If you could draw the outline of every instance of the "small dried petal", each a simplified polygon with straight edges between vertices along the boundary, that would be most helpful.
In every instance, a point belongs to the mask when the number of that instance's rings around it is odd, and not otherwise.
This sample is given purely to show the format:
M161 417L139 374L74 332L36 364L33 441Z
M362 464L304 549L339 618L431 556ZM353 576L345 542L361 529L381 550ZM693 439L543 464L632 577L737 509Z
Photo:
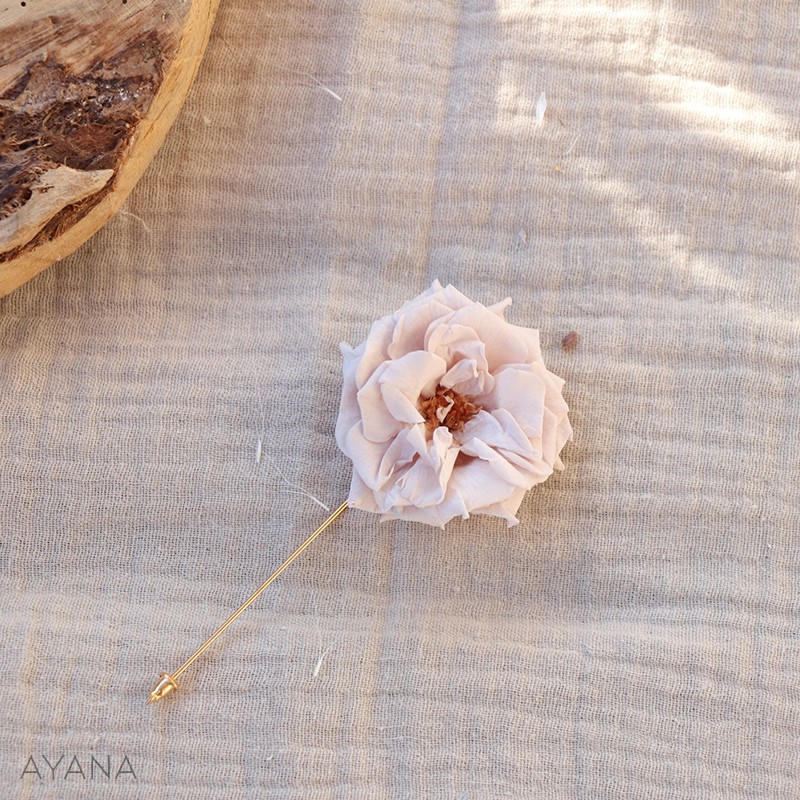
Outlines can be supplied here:
M576 347L580 340L579 334L574 330L568 332L563 338L561 344L562 348L566 351L571 351Z
M547 101L546 94L543 90L537 102L535 110L537 121L540 127L543 124L545 112L547 107Z

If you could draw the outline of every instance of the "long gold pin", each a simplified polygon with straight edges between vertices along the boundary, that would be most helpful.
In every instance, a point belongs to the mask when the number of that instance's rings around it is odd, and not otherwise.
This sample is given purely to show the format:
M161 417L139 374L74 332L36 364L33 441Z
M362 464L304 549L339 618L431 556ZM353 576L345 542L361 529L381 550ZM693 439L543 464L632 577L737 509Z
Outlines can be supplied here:
M281 575L307 547L347 509L347 501L334 511L264 582L178 669L171 674L162 671L159 680L150 692L147 700L148 704L163 698L179 687L176 681L223 632L261 595L271 583Z

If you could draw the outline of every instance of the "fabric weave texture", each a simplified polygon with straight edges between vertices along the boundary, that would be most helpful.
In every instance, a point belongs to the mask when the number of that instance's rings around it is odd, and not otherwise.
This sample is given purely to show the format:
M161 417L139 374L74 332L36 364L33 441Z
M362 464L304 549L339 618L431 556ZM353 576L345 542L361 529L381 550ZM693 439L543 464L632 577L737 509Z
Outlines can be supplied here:
M197 83L164 147L119 214L78 252L0 301L0 679L0 797L231 800L578 798L794 800L800 795L796 757L800 731L800 323L797 99L800 94L800 19L790 4L734 2L374 2L224 2ZM350 510L182 677L180 692L156 705L143 704L160 671L176 668L324 518L348 493L351 467L333 438L341 388L340 341L362 342L372 322L438 280L487 305L510 295L509 322L539 329L544 363L562 379L575 437L560 454L565 467L525 496L514 528L495 518L456 519L443 530ZM88 778L90 756L129 760L137 777ZM29 756L63 756L55 776L22 774ZM74 755L88 775L63 774ZM548 103L541 126L534 110L543 91ZM573 350L560 345L570 330L581 336Z

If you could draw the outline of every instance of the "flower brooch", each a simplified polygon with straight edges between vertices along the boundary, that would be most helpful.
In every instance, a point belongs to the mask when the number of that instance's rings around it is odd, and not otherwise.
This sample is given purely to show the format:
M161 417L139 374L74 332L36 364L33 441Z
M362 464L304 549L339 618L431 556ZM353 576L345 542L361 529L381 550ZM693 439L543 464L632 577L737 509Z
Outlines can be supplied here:
M443 527L451 518L480 514L500 516L513 526L525 492L563 467L559 454L572 434L567 405L562 396L563 380L547 370L542 358L537 330L512 325L503 318L510 299L488 307L472 301L452 286L443 287L436 281L430 289L373 324L367 339L355 348L343 344L344 384L336 432L337 444L353 463L353 474L348 503L351 507L381 514L383 519L400 518Z
M335 434L338 445L354 464L349 496L239 608L172 674L162 672L147 701L158 701L177 688L176 680L348 506L380 514L382 519L402 519L442 527L453 518L481 514L501 517L513 526L525 492L563 467L559 453L573 434L562 392L564 381L544 366L537 330L513 325L503 318L511 299L487 307L472 301L453 287L436 282L425 292L374 323L366 340L354 348L342 343L344 382Z

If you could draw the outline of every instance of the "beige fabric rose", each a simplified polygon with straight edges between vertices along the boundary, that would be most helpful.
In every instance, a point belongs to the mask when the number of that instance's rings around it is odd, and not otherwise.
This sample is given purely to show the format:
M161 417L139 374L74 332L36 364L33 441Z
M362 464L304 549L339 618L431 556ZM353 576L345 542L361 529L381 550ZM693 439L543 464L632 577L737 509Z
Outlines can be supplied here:
M442 287L437 280L430 289L373 324L367 339L355 348L343 343L344 385L336 432L337 444L354 463L349 506L382 514L384 519L401 518L443 527L452 517L484 514L504 517L510 526L518 522L515 516L525 492L563 466L558 454L572 433L562 393L563 380L547 370L542 359L537 330L515 326L503 319L509 299L488 308L467 298L452 286Z

